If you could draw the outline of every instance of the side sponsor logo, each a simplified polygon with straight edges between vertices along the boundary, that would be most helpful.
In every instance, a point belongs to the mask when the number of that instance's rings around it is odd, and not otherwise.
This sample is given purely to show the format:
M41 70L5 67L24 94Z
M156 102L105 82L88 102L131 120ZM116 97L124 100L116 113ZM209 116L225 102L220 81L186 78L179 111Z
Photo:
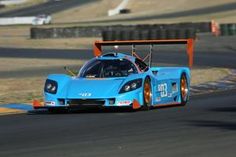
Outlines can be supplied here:
M160 96L163 97L167 97L168 94L167 89L167 83L161 83L163 84L159 84L158 87L158 91L160 92Z

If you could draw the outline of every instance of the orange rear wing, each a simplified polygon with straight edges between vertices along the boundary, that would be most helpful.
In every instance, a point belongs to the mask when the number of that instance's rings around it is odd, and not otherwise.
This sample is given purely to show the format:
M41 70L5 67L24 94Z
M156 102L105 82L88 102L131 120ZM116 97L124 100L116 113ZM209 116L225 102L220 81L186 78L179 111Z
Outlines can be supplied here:
M188 63L190 68L192 67L193 63L194 44L194 39L171 39L167 40L137 40L119 41L95 41L94 46L94 55L97 57L102 55L102 46L106 46L125 45L131 45L132 47L132 56L134 56L145 61L148 57L149 59L149 66L151 66L152 59L152 55L153 45L167 45L182 44L186 44L186 48L188 57ZM145 57L143 59L138 56L135 51L135 45L150 45L150 50L149 54Z

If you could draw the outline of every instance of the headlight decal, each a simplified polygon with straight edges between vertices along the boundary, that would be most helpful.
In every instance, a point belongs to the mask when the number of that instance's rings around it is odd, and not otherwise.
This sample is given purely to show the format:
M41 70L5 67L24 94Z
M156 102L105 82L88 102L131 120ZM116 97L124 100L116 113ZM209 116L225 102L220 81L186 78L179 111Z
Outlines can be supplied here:
M141 87L142 85L142 79L134 79L136 80L128 81L128 82L124 84L119 93L119 94L132 91Z
M56 81L48 79L47 79L45 83L44 90L44 91L52 94L56 94L57 92L58 85Z

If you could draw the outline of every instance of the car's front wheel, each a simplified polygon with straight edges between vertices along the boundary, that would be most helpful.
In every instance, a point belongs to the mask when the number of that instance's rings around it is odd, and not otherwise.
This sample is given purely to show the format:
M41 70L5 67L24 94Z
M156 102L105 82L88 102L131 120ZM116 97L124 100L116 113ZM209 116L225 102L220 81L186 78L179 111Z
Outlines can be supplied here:
M53 114L66 113L68 112L68 109L59 107L50 107L49 109L48 107L48 112Z
M143 93L143 110L149 110L151 106L152 98L152 93L151 82L150 78L146 77L144 82Z

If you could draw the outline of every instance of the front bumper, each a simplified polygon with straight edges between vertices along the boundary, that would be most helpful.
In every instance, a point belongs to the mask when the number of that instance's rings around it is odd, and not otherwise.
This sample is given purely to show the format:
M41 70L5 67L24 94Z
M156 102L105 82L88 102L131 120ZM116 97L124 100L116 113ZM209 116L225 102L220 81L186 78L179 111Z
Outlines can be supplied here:
M96 98L90 97L84 98L79 97L75 98L61 98L56 96L56 95L45 93L45 101L42 107L46 108L57 107L67 107L65 108L74 107L80 107L92 106L111 107L133 107L134 102L135 100L136 107L133 108L137 108L137 103L139 107L143 105L143 99L142 101L143 96L142 94L142 90L141 88L130 92L119 94L117 95L104 98Z

